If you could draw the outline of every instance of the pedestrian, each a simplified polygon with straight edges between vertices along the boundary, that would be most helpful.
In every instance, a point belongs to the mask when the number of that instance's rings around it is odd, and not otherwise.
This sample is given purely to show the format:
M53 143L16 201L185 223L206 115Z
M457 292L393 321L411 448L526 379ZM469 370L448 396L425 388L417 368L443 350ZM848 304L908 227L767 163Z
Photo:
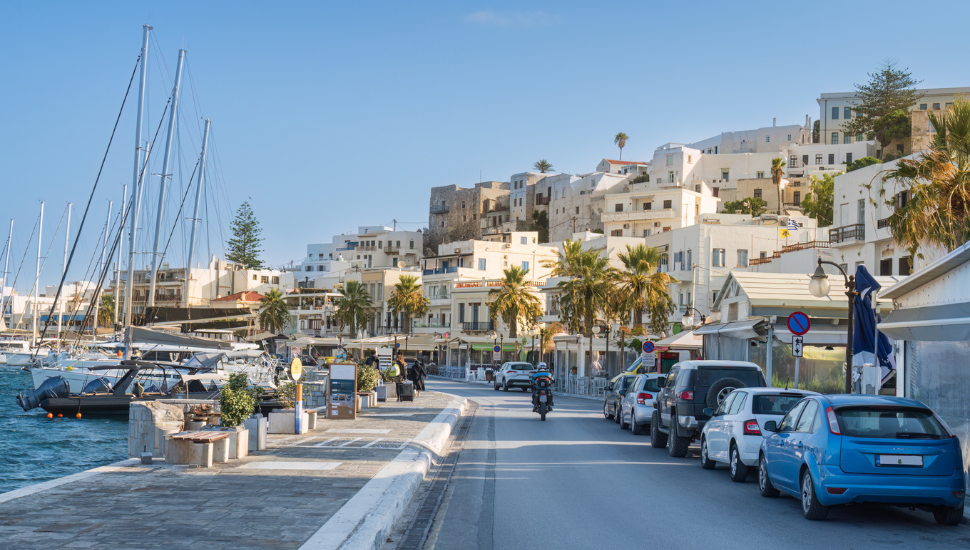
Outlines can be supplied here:
M375 350L375 352L370 355L365 362L365 365L369 367L374 366L379 366L379 360L377 355Z
M408 368L403 355L399 353L391 368L393 369L392 374L396 387L398 397L398 401L401 401L400 396L402 392L403 380L408 373Z
M420 361L416 361L411 370L411 379L414 385L415 397L419 397L421 391L425 390L424 380L427 376L424 368L424 364Z

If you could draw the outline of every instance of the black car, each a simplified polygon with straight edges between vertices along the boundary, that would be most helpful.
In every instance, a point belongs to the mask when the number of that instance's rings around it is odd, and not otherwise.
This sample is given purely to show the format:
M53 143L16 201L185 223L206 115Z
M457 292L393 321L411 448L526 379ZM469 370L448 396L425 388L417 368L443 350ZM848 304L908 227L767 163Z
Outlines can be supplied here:
M604 402L603 413L606 419L611 419L619 423L619 417L617 413L620 411L620 403L631 385L636 378L636 375L623 375L616 378L608 385L604 389L605 398Z
M740 387L767 387L763 371L754 363L738 361L684 361L676 364L672 367L665 384L656 400L651 422L651 445L655 448L662 448L669 445L669 455L676 457L686 457L691 441L698 438L709 417L703 410L707 409L716 410L730 393Z

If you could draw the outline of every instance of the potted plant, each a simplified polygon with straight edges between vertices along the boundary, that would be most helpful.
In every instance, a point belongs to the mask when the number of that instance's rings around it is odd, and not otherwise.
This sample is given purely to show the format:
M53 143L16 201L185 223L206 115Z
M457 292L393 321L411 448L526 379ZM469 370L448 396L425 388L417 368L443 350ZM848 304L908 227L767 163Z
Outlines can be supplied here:
M232 432L230 437L229 450L230 458L241 458L248 455L249 445L249 432L242 424L255 410L257 401L254 391L249 388L246 373L234 373L229 376L229 381L222 389L220 397L220 422L224 430Z
M284 433L293 434L295 431L295 403L296 383L290 382L281 386L277 393L277 399L282 408L270 412L268 416L268 433ZM309 419L307 413L303 413L303 417L301 420L301 433L306 433L308 430ZM303 400L305 400L307 391L307 386L303 386Z
M362 407L371 407L376 406L377 394L373 391L376 387L380 379L380 375L377 369L362 364L358 364L357 369L357 392Z

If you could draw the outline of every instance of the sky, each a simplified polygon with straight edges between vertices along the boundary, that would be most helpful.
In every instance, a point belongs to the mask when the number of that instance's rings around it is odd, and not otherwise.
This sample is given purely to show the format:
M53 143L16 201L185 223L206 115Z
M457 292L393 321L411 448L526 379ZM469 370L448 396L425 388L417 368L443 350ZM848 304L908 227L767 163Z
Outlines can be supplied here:
M33 283L39 201L46 201L42 244L43 284L56 284L62 269L66 204L73 201L72 244L89 197L91 205L67 279L90 279L111 200L117 217L125 184L133 181L137 77L118 116L139 53L143 24L151 25L144 137L154 143L139 218L136 266L148 265L154 238L166 124L162 117L171 90L179 48L187 51L160 241L171 266L185 265L195 191L189 181L200 152L204 117L212 122L194 264L223 254L232 216L248 200L263 230L263 260L272 267L302 260L307 246L364 225L392 224L414 230L427 226L430 187L444 185L470 186L481 180L504 180L546 158L558 172L590 173L600 159L618 156L612 138L620 130L630 136L623 158L647 161L662 143L696 141L724 132L819 118L818 94L849 90L889 58L910 69L922 87L970 86L962 39L967 3L922 1L917 14L911 2L860 3L843 1L738 3L734 2L296 2L197 1L61 2L2 0L0 8L0 190L0 239L6 238L8 219L15 219L9 278L22 291Z

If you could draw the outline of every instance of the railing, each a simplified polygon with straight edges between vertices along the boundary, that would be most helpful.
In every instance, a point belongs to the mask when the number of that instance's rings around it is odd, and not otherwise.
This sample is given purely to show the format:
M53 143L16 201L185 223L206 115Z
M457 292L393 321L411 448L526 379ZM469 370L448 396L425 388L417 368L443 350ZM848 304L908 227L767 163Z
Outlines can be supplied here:
M441 214L449 212L449 208L446 204L439 205L431 206L429 210L431 214Z
M434 275L452 273L457 273L459 268L457 266L453 267L442 267L430 269L423 269L423 275Z
M548 205L550 204L550 200L551 198L547 196L543 196L536 199L536 205Z
M830 230L830 243L835 244L845 242L851 240L865 240L865 224L854 224L847 226L841 227Z
M376 251L376 246L368 245L362 245L356 247L357 252L358 251Z
M767 264L771 262L773 258L771 257L766 257L762 258L760 257L758 258L754 258L749 260L748 265L750 266Z
M457 282L453 285L455 289L464 288L501 287L504 282L500 279L494 280L480 281L473 281ZM537 288L544 286L544 282L538 281L527 281L523 283L526 286Z
M484 322L466 322L462 323L462 330L465 332L481 332L494 330L494 324L490 321L486 321Z
M606 212L602 214L602 221L606 222L625 221L650 220L657 219L670 219L678 217L677 212L672 208L664 208L653 210L633 210L618 212Z
M384 253L387 254L398 254L400 251L400 247L396 246L392 246L394 247L385 247L384 249Z
M413 322L413 328L450 328L450 324L447 324L439 322Z
M801 209L801 204L800 202L798 203L783 203L783 208L792 208Z
M877 220L877 229L882 229L887 227L888 225L888 218L885 218Z
M438 293L440 294L430 295L426 295L426 297L430 300L449 300L452 296L448 293Z
M794 252L800 250L820 248L830 248L831 243L827 241L809 241L806 242L783 246L782 253Z

